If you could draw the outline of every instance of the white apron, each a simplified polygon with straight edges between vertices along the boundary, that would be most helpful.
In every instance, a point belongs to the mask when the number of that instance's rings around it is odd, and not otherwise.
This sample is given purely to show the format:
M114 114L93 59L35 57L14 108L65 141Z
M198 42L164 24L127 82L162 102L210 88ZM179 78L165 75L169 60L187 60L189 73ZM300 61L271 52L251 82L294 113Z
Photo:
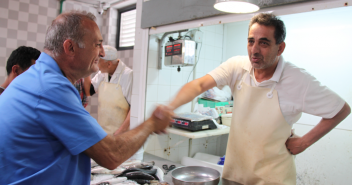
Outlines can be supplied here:
M291 136L291 126L285 120L280 109L277 92L275 89L276 82L271 89L258 87L252 87L244 83L245 74L240 82L236 84L234 92L234 103L232 119L227 148L223 173L224 184L265 185L296 185L296 172L293 155L290 154L285 145L286 140ZM227 180L231 181L236 183L228 183Z
M98 122L102 127L108 134L112 134L121 126L125 119L128 113L129 109L129 105L124 96L122 92L121 86L119 84L120 80L125 68L124 68L121 73L117 84L115 84L103 81L100 83L98 91L99 92L98 97Z

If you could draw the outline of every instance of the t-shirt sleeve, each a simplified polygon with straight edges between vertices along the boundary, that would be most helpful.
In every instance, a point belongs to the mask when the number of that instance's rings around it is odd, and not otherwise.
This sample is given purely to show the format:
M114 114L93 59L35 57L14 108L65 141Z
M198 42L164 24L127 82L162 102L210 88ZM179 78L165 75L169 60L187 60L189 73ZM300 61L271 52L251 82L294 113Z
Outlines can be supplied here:
M231 87L235 84L236 78L237 75L234 74L239 74L240 69L241 70L244 63L243 57L239 56L236 57L233 57L229 59L225 62L221 64L221 65L210 72L208 73L211 77L212 76L216 83L218 88L221 89L225 86L228 85Z
M345 103L345 101L337 94L327 87L323 85L314 77L310 75L307 75L307 81L311 81L307 87L303 101L303 112L324 118L328 119L332 118L341 110Z
M90 114L85 110L81 104L77 91L75 92L74 86L67 84L51 87L42 93L36 109L38 116L38 122L53 135L69 150L72 155L76 155L84 151L107 136L107 134Z

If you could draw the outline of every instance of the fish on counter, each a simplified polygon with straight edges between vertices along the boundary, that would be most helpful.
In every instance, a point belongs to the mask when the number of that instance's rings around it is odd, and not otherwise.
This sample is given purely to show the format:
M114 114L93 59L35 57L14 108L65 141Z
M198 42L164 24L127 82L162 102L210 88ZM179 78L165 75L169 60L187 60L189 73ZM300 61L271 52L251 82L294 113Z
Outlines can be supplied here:
M91 185L114 185L118 184L123 185L143 184L160 185L164 185L169 184L158 180L162 180L163 179L162 175L159 179L158 174L158 169L162 172L160 168L154 166L155 162L154 161L148 162L143 162L135 160L132 161L128 161L122 164L114 170L110 170L100 166L94 161L92 161L92 165L91 172L92 176L91 181Z
M122 173L125 169L120 167L115 168L117 169L111 170L110 170L100 166L97 166L91 169L91 171L92 174L108 174L117 175Z

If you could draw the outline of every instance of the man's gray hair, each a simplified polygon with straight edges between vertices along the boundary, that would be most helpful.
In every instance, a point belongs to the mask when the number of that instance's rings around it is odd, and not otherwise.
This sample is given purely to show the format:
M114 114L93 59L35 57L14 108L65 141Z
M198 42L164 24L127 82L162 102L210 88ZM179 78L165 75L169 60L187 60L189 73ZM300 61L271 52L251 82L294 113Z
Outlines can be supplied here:
M83 28L81 23L84 19L88 19L96 22L96 17L91 13L86 11L72 10L73 11L66 12L60 15L62 17L58 19L53 20L51 25L48 28L45 39L44 48L52 52L54 56L57 56L63 52L63 44L66 39L70 39L77 43L80 48L85 48L83 38L85 33L85 29Z

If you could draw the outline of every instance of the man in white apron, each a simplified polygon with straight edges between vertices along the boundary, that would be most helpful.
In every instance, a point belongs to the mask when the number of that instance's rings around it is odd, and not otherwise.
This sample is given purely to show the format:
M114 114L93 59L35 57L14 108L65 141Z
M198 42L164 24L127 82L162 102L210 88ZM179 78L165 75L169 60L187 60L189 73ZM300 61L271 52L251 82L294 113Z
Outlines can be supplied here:
M203 92L215 86L221 87L229 85L233 93L234 101L233 114L227 147L223 175L223 184L235 184L256 185L271 184L292 185L296 184L296 173L293 155L299 154L326 134L344 119L350 112L350 108L347 103L331 90L321 84L312 76L303 69L298 68L291 63L285 61L281 55L285 48L285 36L286 32L284 23L272 14L265 14L261 13L252 18L249 27L247 48L249 56L240 56L231 58L206 75L185 85L169 105L172 110L190 101ZM300 117L303 112L322 117L321 122L308 133L302 137L292 137L291 127Z
M132 70L126 66L123 62L118 59L117 50L113 46L104 45L105 57L101 57L98 65L100 71L96 74L92 80L91 92L90 93L92 96L98 90L98 122L102 127L108 134L118 134L129 130L130 122L130 110L132 87Z

